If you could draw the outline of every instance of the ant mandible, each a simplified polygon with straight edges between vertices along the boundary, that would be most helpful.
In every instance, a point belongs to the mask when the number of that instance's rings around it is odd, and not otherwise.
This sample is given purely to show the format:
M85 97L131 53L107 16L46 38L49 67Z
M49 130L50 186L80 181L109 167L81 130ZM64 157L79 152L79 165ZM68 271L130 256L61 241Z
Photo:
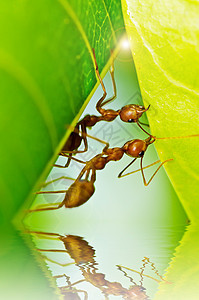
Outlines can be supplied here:
M87 115L81 120L77 124L62 149L60 155L68 157L67 163L63 166L59 165L54 165L54 166L63 168L68 167L71 161L71 158L73 154L86 152L88 148L87 137L87 127L92 127L100 121L105 121L110 122L116 119L119 114L121 120L124 122L133 123L137 123L140 128L147 134L150 135L140 124L149 126L143 123L139 120L143 113L149 109L150 105L146 108L143 106L135 104L126 105L118 110L109 109L105 109L102 107L111 102L115 99L117 95L116 86L114 75L114 64L112 58L112 62L110 72L111 77L113 86L114 94L112 97L104 101L107 95L107 93L103 82L98 69L98 66L94 49L92 49L95 63L95 70L103 90L103 94L97 103L96 106L97 111L100 113L100 116L91 115ZM84 150L77 150L81 144L83 140L84 146ZM111 51L111 57L113 54Z
M122 170L118 176L119 177L123 177L129 174L122 175L125 170L139 158L141 158L140 169L139 169L130 173L137 172L141 170L142 175L144 184L146 187L150 183L163 164L174 159L168 159L163 161L151 177L147 183L144 173L144 169L156 164L161 161L159 160L143 168L143 158L148 146L155 142L156 138L151 136L144 140L134 139L125 143L121 148L119 147L109 148L109 143L106 142L92 136L93 139L105 144L105 146L101 153L93 157L93 158L86 162L73 157L72 159L85 165L76 179L69 188L68 190L52 191L43 191L37 192L37 194L58 193L65 193L64 200L60 203L53 204L53 206L43 207L29 210L29 212L52 210L58 209L64 206L67 208L71 208L80 206L87 202L93 194L95 190L94 184L96 180L96 170L100 170L104 169L108 162L113 161L118 161L126 154L131 157L134 158L129 165ZM61 179L68 179L75 180L68 177L63 176L54 180L53 180L46 183L45 186L51 183Z

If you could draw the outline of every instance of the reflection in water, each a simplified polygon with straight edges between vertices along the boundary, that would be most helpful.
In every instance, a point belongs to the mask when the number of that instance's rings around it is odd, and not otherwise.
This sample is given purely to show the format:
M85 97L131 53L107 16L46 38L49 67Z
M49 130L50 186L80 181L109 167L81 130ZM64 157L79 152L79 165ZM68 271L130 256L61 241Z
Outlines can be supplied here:
M179 245L175 250L175 254L171 261L166 273L165 276L167 280L172 281L172 285L164 285L160 284L159 289L154 299L157 300L165 300L169 299L174 300L188 300L186 299L194 300L198 300L199 298L198 288L199 276L199 227L197 223L188 226L186 231Z
M68 285L59 287L60 290L62 295L64 296L64 300L67 299L76 300L81 299L78 294L81 293L85 294L84 295L84 299L87 300L88 298L88 294L85 290L77 289L73 286L75 285L84 281L85 280L80 280L74 283L71 283L70 281L70 277L65 274L61 275L54 276L54 278L58 278L65 277L65 279L67 284Z
M141 299L139 300L149 299L146 293L146 290L143 285L143 280L145 276L158 282L164 281L163 277L159 273L154 264L146 257L142 260L143 264L140 272L123 266L117 265L117 269L126 277L129 279L132 285L128 288L124 287L120 282L107 280L104 273L98 272L98 264L95 259L95 249L91 246L81 237L73 235L60 235L55 233L51 233L38 231L29 231L29 233L39 235L45 238L51 238L60 240L63 244L65 249L45 249L37 248L38 252L42 252L42 257L46 260L64 266L75 264L84 278L71 283L71 277L65 273L53 277L57 279L64 279L64 285L60 286L59 289L64 299L81 299L80 294L82 294L85 300L88 299L89 292L83 288L79 288L79 284L83 283L88 283L99 290L104 297L104 299L110 299L109 296L119 296L123 299ZM46 252L68 253L74 263L65 264L61 264L43 254ZM154 278L143 273L147 264L150 265L155 274L160 278L158 279ZM140 274L140 282L138 285L131 276L127 274L127 270Z
M129 270L135 272L135 273L139 273L140 275L141 281L140 279L141 286L143 281L143 276L150 278L158 282L159 284L161 281L165 281L166 282L164 278L160 275L154 264L155 263L152 263L148 257L144 257L142 261L143 262L143 266L139 269L141 269L141 272L139 272L130 268L119 265L117 265L118 269L122 271L123 272L125 277L127 277L131 280L132 278L128 276L126 272L123 269ZM144 271L147 264L148 264L152 267L151 268L154 272L160 279L160 280L144 274Z

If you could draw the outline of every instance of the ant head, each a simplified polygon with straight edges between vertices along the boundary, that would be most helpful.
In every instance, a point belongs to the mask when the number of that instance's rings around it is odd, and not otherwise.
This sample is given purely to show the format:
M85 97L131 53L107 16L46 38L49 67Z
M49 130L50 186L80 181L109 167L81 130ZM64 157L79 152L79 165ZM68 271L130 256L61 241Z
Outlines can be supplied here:
M146 140L134 139L124 144L124 146L122 148L126 154L132 157L137 158L141 158L143 157L146 150L148 146L148 144Z
M142 106L134 104L130 104L125 106L121 109L119 114L122 121L131 123L136 122L137 122L140 117L142 116L143 112L144 112L149 109L150 105L146 110L144 106Z
M135 286L130 286L129 290L129 294L130 292L132 296L133 294L139 297L140 299L148 299L148 297L146 298L146 289L143 287L139 285L133 285Z

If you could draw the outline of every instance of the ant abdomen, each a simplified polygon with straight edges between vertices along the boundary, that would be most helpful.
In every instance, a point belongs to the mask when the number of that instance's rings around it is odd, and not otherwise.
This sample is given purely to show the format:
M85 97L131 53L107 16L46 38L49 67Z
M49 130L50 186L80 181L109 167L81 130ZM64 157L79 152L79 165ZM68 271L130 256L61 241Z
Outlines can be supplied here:
M130 141L125 144L124 145L122 148L126 154L132 157L138 158L143 157L144 154L146 150L148 145L145 140L136 139L131 141Z
M72 131L67 141L63 147L61 151L61 153L65 151L72 151L78 149L82 141L82 137L80 136L78 132Z
M123 107L122 108L120 111L120 114L119 114L122 121L127 122L134 123L132 122L137 122L142 115L146 110L144 106L142 106L134 104L130 104Z
M66 208L71 208L80 206L89 200L90 198L93 194L95 190L94 183L91 181L83 180L79 180L77 181L76 181L71 185L66 194L65 197L64 201L63 201Z

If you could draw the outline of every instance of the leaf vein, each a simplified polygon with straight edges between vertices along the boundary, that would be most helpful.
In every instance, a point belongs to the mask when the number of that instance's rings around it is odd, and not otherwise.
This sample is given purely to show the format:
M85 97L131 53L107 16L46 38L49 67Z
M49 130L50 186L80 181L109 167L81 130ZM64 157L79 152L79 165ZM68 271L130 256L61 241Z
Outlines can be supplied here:
M77 16L74 11L70 5L67 0L58 0L58 1L69 15L73 21L77 28L81 34L87 48L91 57L93 64L94 70L95 68L95 64L93 55L92 50L92 48L90 44L86 34Z
M168 75L166 71L161 67L159 63L155 57L155 54L153 50L150 46L146 41L143 36L140 29L139 30L139 26L137 23L133 18L131 15L131 20L135 27L145 47L149 52L152 57L155 64L161 71L165 77L166 77L168 81L174 85L183 89L190 92L191 93L196 95L199 96L199 91L196 91L187 86L184 85L179 81L173 78L172 76Z
M57 144L58 140L56 129L54 122L53 117L49 108L47 104L47 101L36 82L28 72L28 71L21 66L18 61L11 56L11 55L7 53L2 49L0 49L0 68L7 72L9 74L19 82L22 87L26 90L33 100L42 116L49 133L49 137L50 136L53 149L55 149Z

